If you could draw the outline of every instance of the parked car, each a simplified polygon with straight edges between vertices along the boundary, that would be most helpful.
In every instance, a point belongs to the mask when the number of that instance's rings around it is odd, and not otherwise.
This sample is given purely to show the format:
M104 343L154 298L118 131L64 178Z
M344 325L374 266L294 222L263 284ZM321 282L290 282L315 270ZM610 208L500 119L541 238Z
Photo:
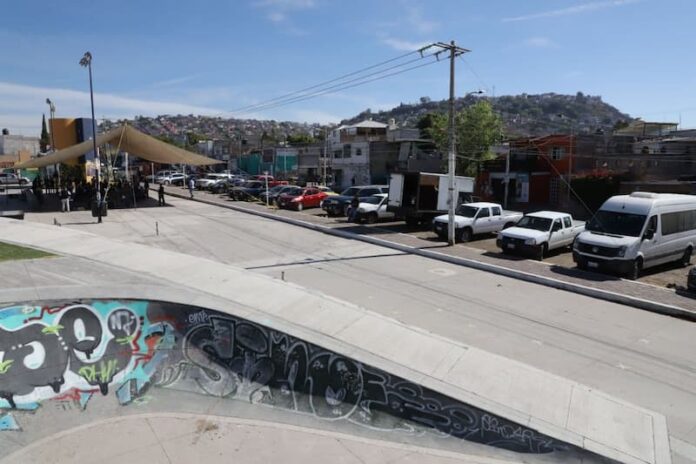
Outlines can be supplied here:
M182 184L185 178L184 174L176 172L171 172L169 173L155 178L155 183L160 184L168 185L173 184L173 185Z
M266 189L265 182L258 181L251 181L247 182L242 186L237 187L233 187L229 192L230 197L235 200L244 200L248 201L251 200L258 199Z
M278 208L291 208L300 211L306 208L319 207L319 206L323 199L327 197L326 193L319 190L315 187L301 188L303 187L294 187L286 191L278 196L277 202Z
M692 267L689 272L688 275L687 282L687 286L688 290L692 292L696 292L696 267Z
M347 188L339 195L330 196L323 201L321 207L329 216L348 215L348 210L350 206L351 202L356 194L361 200L380 193L388 193L388 186L380 185L369 185L367 186L356 186Z
M317 186L316 188L325 193L329 196L333 196L340 195L331 188L326 186Z
M360 223L361 222L374 223L380 220L395 218L395 213L387 211L388 194L383 193L373 195L362 200L360 203L355 216L355 221Z
M278 180L275 179L274 176L268 175L256 175L250 177L249 180L255 180L263 182L267 185L269 189L272 187L279 185L288 185L289 183L288 181Z
M0 184L6 184L23 185L31 183L31 182L28 178L16 175L15 173L0 173Z
M276 204L279 197L282 193L286 193L293 189L298 188L298 186L294 185L277 185L264 192L261 196L261 201L266 202L270 205Z
M637 279L643 269L674 261L685 266L689 264L696 242L696 195L663 194L646 192L635 192L628 195L620 195L609 198L600 208L586 226L586 230L578 236L573 246L573 259L580 269L604 269L625 275L631 279Z
M199 178L195 181L195 185L196 189L209 189L212 185L221 180L225 180L231 177L229 174L219 173L209 173L204 176Z
M571 214L549 211L540 211L525 215L515 226L502 230L499 234L496 244L505 253L516 253L530 255L541 261L550 250L571 246L576 238L585 228L585 223L581 221L573 221Z
M465 242L469 241L476 235L486 233L494 233L513 226L522 218L523 214L519 212L503 211L501 204L482 202L468 203L460 205L456 210L455 219L455 241L461 241ZM433 229L440 239L446 239L448 235L448 229L449 219L448 215L443 215L436 217L433 221Z

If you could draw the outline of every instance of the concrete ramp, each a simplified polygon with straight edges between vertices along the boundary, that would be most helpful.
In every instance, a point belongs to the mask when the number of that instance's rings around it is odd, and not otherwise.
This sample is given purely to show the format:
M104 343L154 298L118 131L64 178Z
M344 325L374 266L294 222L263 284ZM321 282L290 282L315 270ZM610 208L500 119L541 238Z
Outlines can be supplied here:
M156 301L128 300L82 300L78 301L36 301L20 303L0 308L0 352L4 353L0 368L0 430L32 432L32 427L49 434L63 428L58 413L55 431L49 424L35 422L35 411L41 407L88 410L94 397L114 396L120 406L137 408L139 403L158 396L161 388L238 401L309 416L322 421L344 421L370 430L394 432L405 435L426 432L520 453L565 455L569 457L582 454L578 448L472 405L457 400L347 356L233 315L194 306ZM6 442L4 450L12 449L12 444ZM115 410L111 414L118 416L122 412Z

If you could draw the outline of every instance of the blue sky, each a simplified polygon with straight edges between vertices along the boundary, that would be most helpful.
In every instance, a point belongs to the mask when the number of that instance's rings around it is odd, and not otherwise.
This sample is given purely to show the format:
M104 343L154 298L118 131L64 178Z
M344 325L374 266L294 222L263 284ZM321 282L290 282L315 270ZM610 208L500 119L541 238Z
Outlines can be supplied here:
M283 107L241 114L229 111L293 91L397 56L429 42L454 40L473 51L457 62L457 94L483 88L495 95L550 92L601 95L605 101L634 116L652 120L682 120L683 127L696 127L696 62L691 53L696 42L696 3L691 0L434 0L427 1L407 0L200 0L193 2L72 0L67 2L6 0L1 4L0 29L3 57L0 69L0 126L28 135L38 134L47 96L56 103L57 116L89 116L87 72L77 63L87 49L93 54L96 117L118 118L139 115L187 113L315 122L334 122L369 108L375 111L428 96L436 100L447 96L448 65L443 62L362 86Z

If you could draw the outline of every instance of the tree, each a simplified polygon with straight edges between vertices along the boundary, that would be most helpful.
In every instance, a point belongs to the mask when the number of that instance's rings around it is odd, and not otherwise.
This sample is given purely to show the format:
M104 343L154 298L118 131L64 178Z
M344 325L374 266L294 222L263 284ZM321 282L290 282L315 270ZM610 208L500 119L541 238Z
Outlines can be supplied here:
M49 134L47 128L45 114L42 117L42 126L40 140L39 139L40 147L40 151L44 153L48 151L48 147L50 144ZM55 149L54 146L50 148Z
M304 145L314 143L315 139L311 135L307 134L292 134L288 135L286 140L289 145Z
M491 104L487 101L481 100L455 114L457 161L457 173L473 176L477 175L481 162L492 159L494 155L490 150L491 146L502 141L502 119L494 112ZM422 135L432 139L442 154L449 153L448 116L442 113L428 113L417 123Z

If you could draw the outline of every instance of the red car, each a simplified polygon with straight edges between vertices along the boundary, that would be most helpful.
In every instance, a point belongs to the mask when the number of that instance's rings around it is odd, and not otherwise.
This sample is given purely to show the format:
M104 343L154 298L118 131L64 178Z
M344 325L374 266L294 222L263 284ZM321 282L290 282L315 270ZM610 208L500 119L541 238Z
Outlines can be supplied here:
M326 193L314 187L303 188L301 187L297 187L281 194L278 198L277 203L280 208L296 209L301 212L304 208L319 207L322 200L328 196Z
M269 175L256 175L250 177L250 181L251 180L259 181L267 183L269 189L278 185L288 185L288 181L276 180L273 176Z

